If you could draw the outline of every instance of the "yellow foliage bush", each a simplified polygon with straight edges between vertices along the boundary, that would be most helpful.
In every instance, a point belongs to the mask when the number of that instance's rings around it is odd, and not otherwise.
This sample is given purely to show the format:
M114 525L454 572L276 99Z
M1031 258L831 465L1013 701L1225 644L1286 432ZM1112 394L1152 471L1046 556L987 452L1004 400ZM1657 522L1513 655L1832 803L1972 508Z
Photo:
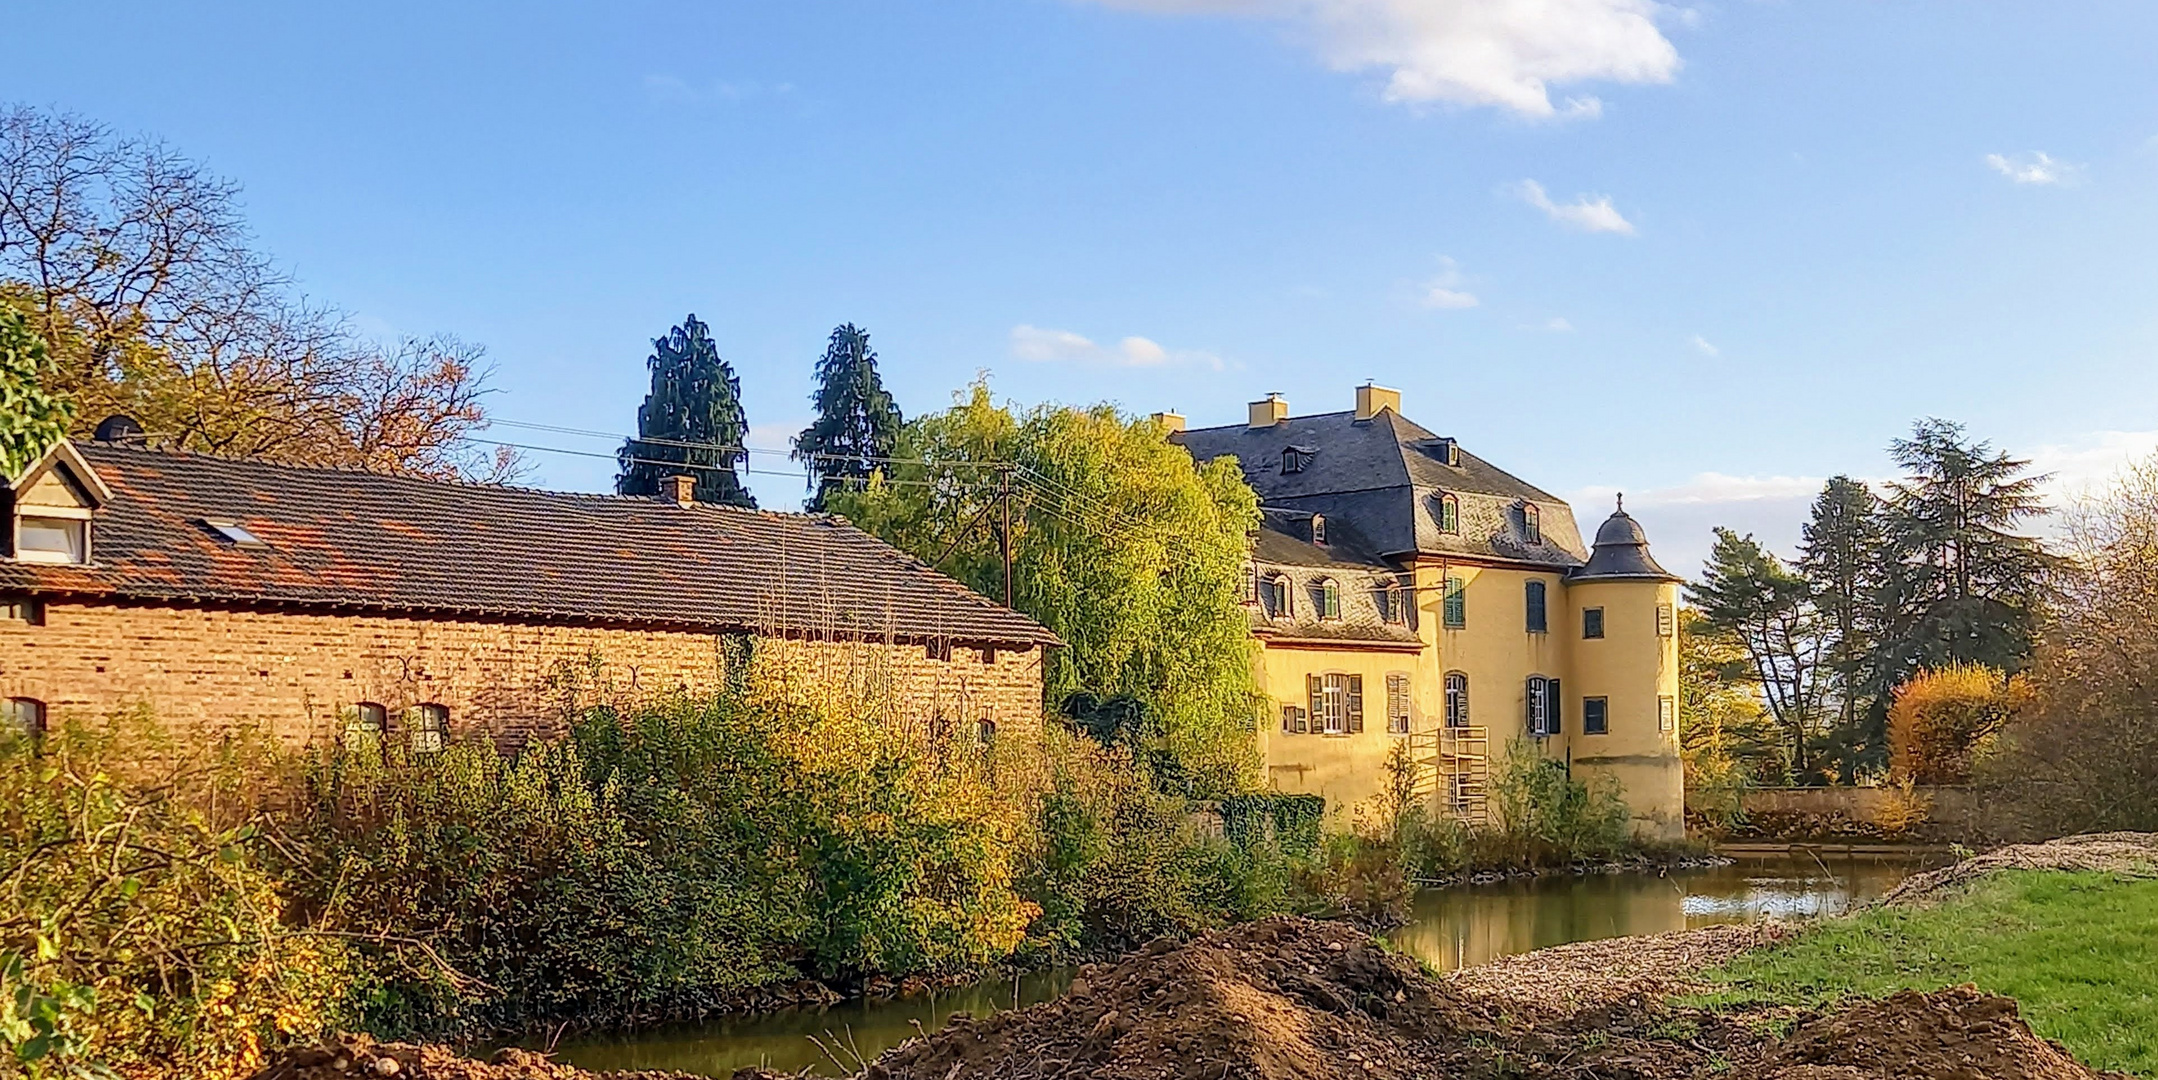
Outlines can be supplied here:
M1964 783L1969 779L1972 759L2005 724L2022 689L2020 683L2009 680L1998 670L1980 665L1953 665L1921 672L1896 689L1888 720L1892 778L1924 785Z

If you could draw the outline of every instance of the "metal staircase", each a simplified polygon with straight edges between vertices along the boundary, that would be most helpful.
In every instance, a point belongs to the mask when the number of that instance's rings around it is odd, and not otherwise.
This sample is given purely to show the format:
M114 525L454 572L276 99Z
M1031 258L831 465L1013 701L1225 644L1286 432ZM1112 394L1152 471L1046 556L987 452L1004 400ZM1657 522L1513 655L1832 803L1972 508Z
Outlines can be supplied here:
M1439 728L1410 735L1410 752L1417 765L1416 790L1420 796L1433 800L1441 812L1476 828L1489 823L1488 753L1489 745L1487 729L1480 726Z

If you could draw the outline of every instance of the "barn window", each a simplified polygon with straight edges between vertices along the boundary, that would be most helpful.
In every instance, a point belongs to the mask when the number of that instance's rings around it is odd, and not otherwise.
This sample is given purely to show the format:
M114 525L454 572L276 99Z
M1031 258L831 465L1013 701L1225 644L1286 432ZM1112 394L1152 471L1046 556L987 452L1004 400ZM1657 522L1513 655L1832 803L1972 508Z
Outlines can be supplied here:
M380 740L388 734L388 711L382 704L370 702L361 702L354 705L347 719L344 735L345 744L349 748L380 744Z
M4 720L6 728L35 740L41 738L47 733L47 708L41 700L23 697L7 698Z
M412 749L416 752L429 753L442 751L447 745L449 730L447 707L439 704L429 703L415 706L410 713L409 731Z

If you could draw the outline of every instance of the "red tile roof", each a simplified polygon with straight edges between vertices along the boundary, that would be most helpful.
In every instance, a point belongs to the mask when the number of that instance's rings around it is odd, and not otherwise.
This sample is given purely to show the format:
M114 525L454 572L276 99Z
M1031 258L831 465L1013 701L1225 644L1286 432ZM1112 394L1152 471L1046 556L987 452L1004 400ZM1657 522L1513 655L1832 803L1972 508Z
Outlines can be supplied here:
M91 566L55 566L0 560L0 589L172 602L207 602L712 629L773 634L1055 645L1055 635L1027 616L1004 608L836 517L677 504L650 499L463 484L89 443L76 447L113 493L94 521ZM237 521L267 546L236 546L205 525L205 519Z

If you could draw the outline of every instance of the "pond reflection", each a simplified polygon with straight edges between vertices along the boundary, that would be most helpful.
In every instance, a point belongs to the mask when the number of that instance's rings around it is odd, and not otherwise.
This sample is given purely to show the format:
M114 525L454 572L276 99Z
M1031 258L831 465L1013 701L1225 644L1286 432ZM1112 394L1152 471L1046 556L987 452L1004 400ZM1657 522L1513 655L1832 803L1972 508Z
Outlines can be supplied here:
M1743 859L1728 866L1648 874L1549 877L1424 891L1415 901L1412 921L1388 935L1399 947L1444 971L1548 946L1610 937L1658 933L1711 925L1834 914L1880 895L1928 862L1916 857L1779 857ZM885 1002L852 1002L822 1010L793 1010L581 1040L560 1046L560 1060L592 1070L669 1069L723 1078L740 1066L763 1065L786 1073L808 1068L824 1075L841 1075L920 1031L937 1031L955 1011L983 1016L998 1010L1037 1003L1061 993L1071 980L1069 971L1051 971Z

